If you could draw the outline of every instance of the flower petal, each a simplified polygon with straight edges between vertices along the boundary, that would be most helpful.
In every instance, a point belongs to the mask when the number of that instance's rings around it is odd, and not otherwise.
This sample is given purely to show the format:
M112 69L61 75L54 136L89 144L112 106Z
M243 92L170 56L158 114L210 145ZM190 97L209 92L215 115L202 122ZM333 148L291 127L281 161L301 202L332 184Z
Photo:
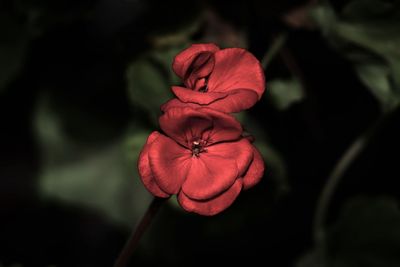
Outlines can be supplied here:
M203 84L201 85L205 86L205 77L207 77L212 71L214 67L215 61L214 57L214 53L210 52L201 52L196 55L191 64L187 70L184 76L184 82L186 86L192 89L194 89L198 90L203 86L196 86L196 84L199 79L203 79ZM200 88L196 88L196 87L200 87Z
M258 100L258 95L254 91L246 89L238 89L230 91L227 97L219 99L210 103L208 107L213 109L228 113L239 112L247 109L253 106ZM211 92L207 93L210 94Z
M169 100L166 103L162 104L160 108L164 113L168 111L169 109L174 108L180 108L189 107L195 109L199 108L202 106L194 103L187 103L183 102L176 98L174 98Z
M212 119L205 113L189 107L183 107L181 108L171 108L159 118L159 123L162 130L170 137L182 145L191 148L187 145L191 142L193 138L201 138L205 132L209 131L213 127Z
M221 157L227 158L231 158L235 159L237 165L239 176L241 176L245 173L253 159L254 152L253 147L248 140L244 138L240 140L235 142L225 142L212 145L207 147L207 153Z
M161 128L167 135L184 146L191 148L189 144L195 138L201 138L207 141L208 145L219 142L236 140L240 138L243 130L239 122L231 115L205 107L194 108L191 106L182 105L175 101L174 103L180 107L168 107L164 104L163 108L167 111L160 117L159 121Z
M208 133L208 137L205 137L209 144L217 143L219 142L236 140L240 138L243 131L240 123L231 115L207 107L203 107L197 109L197 110L205 113L212 118L213 126L212 130Z
M163 191L169 194L177 194L186 178L191 164L191 151L186 149L178 144L173 140L165 136L160 134L158 138L149 146L149 159L151 170L153 171L153 175L156 182Z
M219 46L218 48L215 44L209 43L207 44L194 44L189 47L181 52L175 57L173 62L172 67L174 71L179 77L183 79L189 68L198 55L203 52L209 52L213 53L219 50Z
M199 157L193 157L190 170L185 181L182 186L182 190L192 199L201 200L208 199L216 196L229 188L235 181L238 177L238 172L235 159L216 156L206 152L202 152Z
M169 197L170 195L163 191L157 184L155 180L151 169L150 166L148 155L150 145L160 136L160 132L154 131L149 136L146 143L143 148L139 156L138 163L138 168L141 180L148 191L154 195L155 196L165 198Z
M178 200L182 208L190 212L194 212L206 216L210 216L215 215L221 212L229 207L234 201L237 197L241 191L242 187L242 180L238 179L229 189L214 198L207 200L200 201L189 198L182 190L178 196Z
M177 97L180 100L184 102L190 102L199 104L204 105L206 105L217 100L225 97L228 95L227 93L211 92L210 93L206 92L200 92L185 88L186 87L173 86L172 89L173 92Z
M172 107L190 107L195 108L206 107L223 112L228 113L235 112L239 112L247 109L253 106L258 100L258 96L254 91L246 89L239 89L233 90L228 93L208 92L204 93L190 90L183 87L173 86L172 89L174 93L178 99L174 98L168 101L161 106L161 110L165 112L168 109Z
M253 146L254 156L253 160L252 162L243 178L243 188L246 190L252 187L258 183L261 179L263 177L264 171L265 168L263 159L259 151L254 147Z
M215 65L208 81L208 88L209 92L225 92L236 89L247 89L255 91L259 100L265 89L265 81L263 69L260 63L252 54L245 50L240 48L228 48L215 52Z

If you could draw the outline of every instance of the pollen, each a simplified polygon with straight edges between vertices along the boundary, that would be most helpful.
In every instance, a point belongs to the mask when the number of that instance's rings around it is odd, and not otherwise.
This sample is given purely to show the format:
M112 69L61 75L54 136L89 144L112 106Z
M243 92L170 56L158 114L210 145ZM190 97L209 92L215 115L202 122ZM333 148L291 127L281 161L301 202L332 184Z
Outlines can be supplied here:
M197 140L192 141L192 146L191 148L192 152L192 156L195 157L199 157L202 152L206 152L206 149L204 148L206 144L206 141L199 139L195 139Z

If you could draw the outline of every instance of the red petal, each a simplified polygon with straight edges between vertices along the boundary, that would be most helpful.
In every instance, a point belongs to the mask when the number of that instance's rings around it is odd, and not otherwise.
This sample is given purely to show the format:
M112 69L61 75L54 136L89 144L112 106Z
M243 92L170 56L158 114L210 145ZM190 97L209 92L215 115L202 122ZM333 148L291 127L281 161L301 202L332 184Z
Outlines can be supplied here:
M238 172L235 160L230 158L220 157L207 152L202 152L199 157L193 157L191 167L186 180L182 185L182 189L186 195L193 199L203 200L215 197L229 188L235 181L238 177Z
M157 184L155 180L152 172L150 166L148 155L150 145L160 136L160 132L155 131L150 134L150 135L139 156L138 163L138 168L141 180L148 191L149 191L155 196L165 198L169 197L170 195L164 192Z
M168 109L172 107L191 107L193 108L206 107L223 112L228 113L235 112L239 112L249 108L253 106L258 100L257 94L253 91L245 89L239 89L229 92L229 94L221 93L213 92L209 92L205 93L193 91L189 89L182 87L173 86L173 90L175 94L179 99L174 98L168 101L161 106L161 110L165 112ZM217 97L221 95L221 98ZM222 96L225 94L225 97ZM199 96L199 98L195 97Z
M208 200L202 201L197 201L190 198L182 191L178 194L178 200L181 206L186 210L190 212L194 212L206 216L210 216L215 215L221 212L226 209L232 204L239 194L242 188L242 180L238 179L228 190L219 195L214 198Z
M216 100L208 105L208 107L217 110L228 113L235 112L239 112L247 109L253 106L258 100L258 95L254 91L245 89L239 89L229 92L228 96L224 98Z
M207 139L209 144L217 143L218 142L236 140L240 138L243 130L240 123L232 116L226 113L221 112L213 109L204 107L205 108L198 108L197 110L205 113L212 118L213 122L213 127L209 134Z
M185 107L181 108L171 108L164 114L160 117L159 122L161 129L170 137L182 145L187 147L189 142L191 142L193 138L201 138L205 132L212 128L212 119L205 113L189 107Z
M190 168L192 152L184 148L171 139L161 134L151 145L149 148L149 160L151 169L152 169L154 178L156 182L163 191L170 194L177 194L186 178L188 172Z
M186 86L195 90L195 86L199 79L207 77L212 71L214 67L215 61L213 52L200 52L202 53L198 53L192 61L184 76L184 82Z
M172 86L172 90L177 97L178 98L182 101L185 102L190 102L205 105L203 104L208 104L222 98L226 97L229 94L225 93L223 93L213 92L207 93L196 91L182 87L176 86Z
M170 109L173 108L178 108L189 107L195 109L200 108L201 106L197 104L191 103L187 103L183 102L176 98L173 98L165 103L160 107L161 111L166 112Z
M210 76L208 82L208 90L212 92L214 91L219 92L227 92L236 89L246 89L253 90L258 96L259 100L265 89L265 82L263 69L260 63L252 54L245 50L240 48L229 48L215 52L215 65L213 71Z
M194 60L195 60L199 53L204 52L210 52L214 53L220 49L214 44L210 43L208 44L194 44L189 47L181 52L175 57L173 62L172 67L174 71L180 78L184 79L186 77L184 77L188 69Z
M239 176L241 176L245 173L253 159L254 152L253 151L253 146L245 139L241 139L240 141L232 142L225 142L212 145L207 147L207 153L218 156L226 158L231 158L235 159L237 165Z
M263 176L264 172L264 168L265 168L263 159L259 151L254 147L253 148L254 154L254 158L246 174L244 175L243 180L243 188L246 190L252 187L258 183L261 179Z

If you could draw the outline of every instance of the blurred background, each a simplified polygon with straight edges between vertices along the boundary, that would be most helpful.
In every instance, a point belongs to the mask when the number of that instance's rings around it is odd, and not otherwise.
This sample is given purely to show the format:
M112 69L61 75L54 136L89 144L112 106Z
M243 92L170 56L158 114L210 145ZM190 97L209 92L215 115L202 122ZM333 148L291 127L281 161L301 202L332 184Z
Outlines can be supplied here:
M133 227L144 213L152 198L140 182L136 166L138 155L149 133L158 128L159 106L172 97L169 87L181 83L171 70L172 58L191 43L213 42L222 47L242 47L248 49L263 63L268 87L261 101L249 111L237 114L246 130L255 136L257 146L263 154L267 168L262 183L243 193L228 210L212 218L185 213L173 198L163 207L144 236L129 266L204 266L242 264L246 266L344 267L361 266L400 266L399 168L400 134L400 0L277 1L245 0L228 2L224 1L66 0L13 0L0 2L0 267L50 266L111 266Z

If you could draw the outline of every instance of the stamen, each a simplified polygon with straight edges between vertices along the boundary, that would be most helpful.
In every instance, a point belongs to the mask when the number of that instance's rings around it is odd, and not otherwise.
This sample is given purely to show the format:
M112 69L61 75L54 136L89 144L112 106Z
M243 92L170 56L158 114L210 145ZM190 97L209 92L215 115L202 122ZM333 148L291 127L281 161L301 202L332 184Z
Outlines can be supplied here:
M199 89L199 92L207 92L208 90L208 86L206 85L202 87Z
M199 157L201 152L206 152L206 149L203 147L206 145L206 141L199 139L195 139L197 140L192 141L192 156Z

